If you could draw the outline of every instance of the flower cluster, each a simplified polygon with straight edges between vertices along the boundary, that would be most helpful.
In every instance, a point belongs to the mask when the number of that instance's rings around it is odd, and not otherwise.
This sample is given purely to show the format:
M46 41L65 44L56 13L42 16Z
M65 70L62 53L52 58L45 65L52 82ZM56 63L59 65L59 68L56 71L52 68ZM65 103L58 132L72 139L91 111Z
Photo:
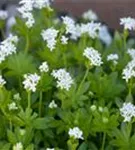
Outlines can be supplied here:
M128 49L127 53L129 54L132 59L135 59L135 49Z
M74 137L76 139L83 139L81 140L85 139L83 137L83 133L78 127L74 127L73 129L70 128L68 133L70 137Z
M59 79L57 81L57 87L59 87L61 89L66 89L68 91L72 84L73 84L73 80L68 72L64 69L61 69L57 70L53 70L52 75L55 79Z
M18 108L15 102L11 102L13 103L8 104L8 109L11 110L17 110Z
M96 13L91 10L87 10L89 11L83 13L82 17L87 20L91 21L91 20L95 21L98 20L98 17Z
M47 63L48 62L43 62L39 67L40 72L48 72L49 71L49 67Z
M49 1L51 0L33 0L33 7L40 9L48 7L50 7L51 1L53 0Z
M18 93L17 93L13 95L13 99L19 101L21 100L20 94Z
M124 27L124 29L133 30L135 30L135 19L130 17L124 17L126 18L121 18L120 21L120 25L123 25Z
M17 142L19 143L15 143L17 144L13 146L13 150L23 150L23 146L21 142Z
M22 0L22 2L21 0L19 4L21 4L21 7L18 8L18 10L22 16L22 18L26 19L26 26L29 28L31 28L35 22L32 12L33 10L33 1L31 0Z
M0 20L4 20L8 18L8 12L4 10L0 10Z
M93 22L90 22L86 24L81 24L80 27L80 34L83 35L81 34L87 33L89 36L90 37L93 39L96 39L94 38L98 37L98 33L101 27L101 24L100 23L96 23L92 21Z
M101 55L98 51L91 47L89 47L85 49L83 55L84 56L89 59L92 65L97 66L101 66L101 64L103 64L101 57Z
M52 108L57 108L58 107L54 100L51 100L53 101L49 104L49 108L54 109Z
M29 91L35 92L36 91L36 87L40 79L40 75L39 77L36 73L34 74L25 74L24 76L25 80L23 82L24 88Z
M22 18L26 19L26 25L29 29L30 28L34 25L35 21L34 17L32 13L32 12L34 8L41 9L47 7L51 6L50 5L50 0L21 0L19 4L21 5L18 9L18 10L22 16Z
M134 118L135 116L135 106L133 104L129 103L124 103L122 107L121 109L120 107L120 112L121 114L124 118L124 122L130 122L133 116Z
M0 74L0 87L3 87L4 84L6 84L6 82L2 77Z
M8 38L1 42L0 49L0 63L4 61L6 58L7 57L12 54L15 53L16 53L16 46L14 45L16 45L18 41L18 37L16 36L10 35Z
M133 60L129 62L125 68L123 69L122 76L123 74L122 78L126 80L127 83L129 80L130 79L133 77L135 77L135 59L133 59Z
M43 40L47 42L47 47L51 50L49 51L53 51L54 47L55 49L56 42L56 38L58 34L59 31L55 29L53 27L45 30L42 30L41 34L43 39Z
M107 57L107 61L112 61L115 66L118 62L119 57L118 54L109 54Z
M68 43L68 38L67 37L63 35L61 38L61 41L63 45L69 44Z

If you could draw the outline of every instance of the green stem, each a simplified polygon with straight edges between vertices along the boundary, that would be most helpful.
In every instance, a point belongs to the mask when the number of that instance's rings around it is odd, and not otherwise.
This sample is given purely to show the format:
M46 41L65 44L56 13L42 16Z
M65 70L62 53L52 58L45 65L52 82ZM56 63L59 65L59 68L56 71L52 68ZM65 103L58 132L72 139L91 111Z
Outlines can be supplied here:
M28 53L29 47L29 37L27 32L26 39L26 44L25 49L25 53Z
M106 134L107 133L103 133L103 138L101 150L104 150L105 146Z
M124 30L123 37L124 47L125 51L127 46L126 45L127 38L128 36L128 30Z
M28 109L32 108L31 107L31 93L32 92L28 91Z
M84 82L87 77L89 72L89 68L88 67L81 82L78 88L77 93L79 92Z
M12 132L12 121L10 119L9 122L10 129Z
M40 91L39 104L39 115L41 118L42 110L42 100L43 94L42 96L42 91Z

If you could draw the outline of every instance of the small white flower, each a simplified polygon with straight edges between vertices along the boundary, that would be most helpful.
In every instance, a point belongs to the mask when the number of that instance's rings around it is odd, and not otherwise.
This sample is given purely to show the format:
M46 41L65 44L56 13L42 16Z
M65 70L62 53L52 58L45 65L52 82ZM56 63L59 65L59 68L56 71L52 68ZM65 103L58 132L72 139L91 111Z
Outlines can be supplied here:
M58 107L54 100L49 104L49 108L54 109L52 108L57 108Z
M34 1L33 6L36 8L40 9L44 8L49 7L51 3L50 4L50 0L32 0Z
M0 10L0 19L3 20L7 19L8 17L8 12L4 10Z
M87 33L89 36L90 37L93 39L94 39L99 36L98 35L98 34L100 30L101 26L101 24L99 23L94 23L92 20L92 22L85 24L81 24L80 27L80 31L81 35L85 33Z
M40 76L35 73L36 74L25 74L24 76L25 80L23 81L24 87L26 90L34 92L36 91L36 87L40 79Z
M84 50L83 56L84 56L89 59L92 65L97 66L101 66L101 64L103 64L101 57L101 55L98 51L91 47L87 48Z
M18 10L22 16L22 19L23 17L26 21L26 25L29 29L30 28L34 25L35 21L32 13L33 9L33 0L22 0L22 2L21 0L19 4L21 4L21 7L18 8Z
M43 39L43 40L47 42L47 47L51 50L49 51L53 51L54 47L55 49L56 42L56 38L58 34L59 31L55 29L52 27L53 28L49 28L45 30L42 30L41 34Z
M118 62L119 57L118 54L109 54L107 57L107 61L112 61L114 64L115 66Z
M134 118L135 116L135 106L133 104L129 103L124 103L122 107L121 109L120 107L120 112L122 116L123 118L124 116L124 122L130 122L133 116Z
M6 84L6 82L2 77L0 74L0 87L4 87L2 86Z
M45 150L56 150L53 148L48 148Z
M8 104L8 108L10 111L13 110L17 110L18 108L15 102L11 102L13 103Z
M132 59L135 59L135 49L128 49L127 53L129 54Z
M13 146L13 150L23 150L23 146L21 142L17 142L19 143L15 143L17 144Z
M64 45L68 44L68 38L66 36L62 36L61 39L62 44Z
M43 62L39 67L40 72L48 72L49 71L49 67L47 63L48 62Z
M14 45L16 45L18 41L18 37L17 36L9 35L9 37L3 41L1 42L0 49L0 63L2 63L6 58L7 57L10 55L13 55L11 54L16 53L16 46Z
M65 23L66 29L66 34L71 33L69 34L74 34L72 33L76 32L75 21L71 18L67 16L63 16L65 17L62 16L62 18L64 25Z
M123 70L122 74L122 78L126 80L127 83L129 80L130 79L133 77L135 77L135 59L133 59L133 60L129 62L125 68Z
M64 69L60 69L58 70L53 70L52 75L55 79L59 79L57 81L57 87L59 87L61 89L66 89L68 91L73 83L73 80L68 72Z
M13 95L13 99L19 101L21 100L20 94L18 93L17 93Z
M84 19L91 21L93 20L94 21L98 20L98 15L97 17L96 13L91 10L87 10L89 11L84 12L82 16L83 16Z
M76 139L83 139L81 140L85 139L83 137L83 133L78 127L74 127L73 129L70 128L68 133L70 137L74 137Z
M124 27L124 29L133 30L135 30L135 19L130 17L124 17L126 18L121 18L120 21L120 25L123 25Z
M111 34L110 33L108 29L108 26L104 25L103 24L100 28L99 33L99 38L102 42L108 46L111 44L112 40Z

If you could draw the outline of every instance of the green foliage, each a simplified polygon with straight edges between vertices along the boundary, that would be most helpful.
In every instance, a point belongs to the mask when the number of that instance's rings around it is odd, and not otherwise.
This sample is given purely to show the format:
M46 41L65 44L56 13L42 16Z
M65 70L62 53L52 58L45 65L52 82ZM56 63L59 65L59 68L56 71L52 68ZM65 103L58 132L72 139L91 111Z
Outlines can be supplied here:
M133 74L127 82L123 78L123 70L128 63L133 60L127 52L128 48L135 48L135 42L134 38L128 38L129 34L127 30L124 30L123 33L116 31L112 37L112 41L110 45L106 45L98 38L98 32L96 33L97 37L92 37L94 30L81 34L79 30L82 25L88 22L82 18L75 25L78 31L75 35L67 34L66 26L57 16L57 12L49 7L40 9L36 8L31 12L35 21L32 27L29 29L26 23L28 18L25 16L24 18L16 17L16 23L12 29L13 35L17 36L19 40L17 43L9 40L7 43L6 47L2 46L5 44L0 44L0 110L0 150L44 150L48 148L58 150L131 150L135 149L135 123L134 115L129 122L124 122L123 114L120 113L120 109L125 101L134 103L135 91L134 67L131 73ZM96 59L95 53L92 57L93 61L84 56L84 49L93 47L99 54L98 61L101 56L102 65L96 65L92 62ZM51 37L54 33L50 33L44 38L49 38L50 43L48 44L46 40L44 41L41 32L49 28L59 30L55 40ZM107 59L109 54L117 54L119 59L115 61ZM9 54L8 48L10 48L12 42L15 43L12 48L16 48L16 53L7 55ZM64 78L61 72L58 76L53 75L54 71L61 69L64 69ZM68 39L67 44L63 44L61 39L65 35ZM68 132L76 128L80 130L80 134L76 131L74 131L74 136ZM2 32L5 22L4 20L0 22L0 28ZM25 79L24 75L36 75ZM55 48L51 51L49 47L49 44ZM24 148L15 148L18 146L22 146ZM46 66L41 66L44 62ZM126 114L128 118L131 115ZM127 72L129 77L130 73L131 72ZM67 85L72 82L71 86ZM3 48L5 52L2 54ZM129 111L133 109L128 108ZM79 136L81 137L75 137L75 135ZM72 30L73 26L69 29ZM2 38L5 39L4 35ZM53 46L51 44L54 42ZM4 54L6 55L4 59ZM2 79L6 81L5 83Z

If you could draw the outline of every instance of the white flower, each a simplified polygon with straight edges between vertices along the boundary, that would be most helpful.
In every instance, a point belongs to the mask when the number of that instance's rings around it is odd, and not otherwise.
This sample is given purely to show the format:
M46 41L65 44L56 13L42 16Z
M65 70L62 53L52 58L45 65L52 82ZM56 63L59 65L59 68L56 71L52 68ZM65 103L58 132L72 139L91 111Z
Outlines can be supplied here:
M117 62L119 58L118 54L109 54L107 57L107 61L112 61L114 64L115 66L117 63L119 62Z
M21 142L17 142L19 143L15 143L17 144L13 146L13 150L23 150L23 146Z
M74 137L76 139L83 139L81 140L85 139L83 137L83 133L78 127L74 127L73 129L70 128L68 133L70 137Z
M127 53L129 54L132 59L135 59L135 49L128 49Z
M84 19L91 21L93 20L94 21L98 20L98 15L97 17L96 13L91 10L87 10L89 11L84 12L82 16L83 16Z
M56 150L53 148L48 148L45 150Z
M54 109L52 108L57 108L58 107L54 100L49 104L49 108Z
M36 73L34 74L25 74L24 76L25 80L23 81L24 87L26 90L34 92L36 91L36 87L40 79L40 75L39 77Z
M49 67L47 63L48 62L43 62L39 67L40 72L48 72L49 71Z
M65 69L60 69L58 70L53 70L52 75L55 79L59 79L57 81L57 87L59 87L61 89L66 89L68 91L72 84L73 84L73 80L68 72L67 73Z
M124 17L126 18L121 18L120 21L120 25L123 25L124 27L124 29L133 30L135 30L135 19L130 17Z
M63 16L65 17L62 16L62 18L64 25L65 23L66 29L66 34L71 33L69 34L74 34L72 33L76 32L75 21L71 18L67 16Z
M6 84L6 82L2 77L0 74L0 87L4 87L2 86Z
M122 78L126 80L127 83L129 80L130 79L133 77L135 77L135 59L133 59L133 60L129 62L125 68L123 69L122 76L123 74Z
M124 118L124 122L130 122L133 116L134 118L135 116L135 106L129 102L130 103L124 103L122 107L121 109L120 107L120 112L121 114Z
M13 95L13 99L19 101L21 100L20 94L18 93L17 93Z
M15 102L11 102L13 103L8 104L8 109L11 110L17 110L18 108Z
M31 28L35 22L32 12L33 10L33 0L22 0L22 2L21 0L19 4L23 5L22 6L18 8L18 10L22 16L22 19L23 17L26 21L26 26L29 28Z
M16 45L18 41L18 37L16 36L10 35L8 38L1 42L0 47L0 63L6 59L6 57L7 57L12 54L15 53L16 53L16 46L14 45Z
M8 17L8 12L4 10L0 10L0 19L3 20L7 19Z
M91 47L89 47L85 49L83 55L84 56L89 59L92 65L97 66L101 66L101 64L103 64L102 60L101 59L101 55L98 51Z
M81 35L85 33L87 33L89 36L90 37L93 39L96 39L94 38L98 37L98 32L100 31L101 25L100 23L94 23L93 21L91 22L90 22L86 24L81 24L80 27L80 31Z
M108 46L111 44L112 40L112 38L109 31L108 32L108 27L106 25L102 25L100 28L99 33L99 39Z
M62 44L64 45L68 44L68 38L66 36L62 36L61 39Z
M59 31L55 29L52 27L53 28L49 28L45 30L42 30L41 34L43 39L43 40L47 42L47 47L51 50L49 51L53 51L54 47L55 49L56 42L56 38L58 34Z
M40 9L44 8L49 7L51 3L50 4L50 0L33 0L34 2L33 6L36 8Z

